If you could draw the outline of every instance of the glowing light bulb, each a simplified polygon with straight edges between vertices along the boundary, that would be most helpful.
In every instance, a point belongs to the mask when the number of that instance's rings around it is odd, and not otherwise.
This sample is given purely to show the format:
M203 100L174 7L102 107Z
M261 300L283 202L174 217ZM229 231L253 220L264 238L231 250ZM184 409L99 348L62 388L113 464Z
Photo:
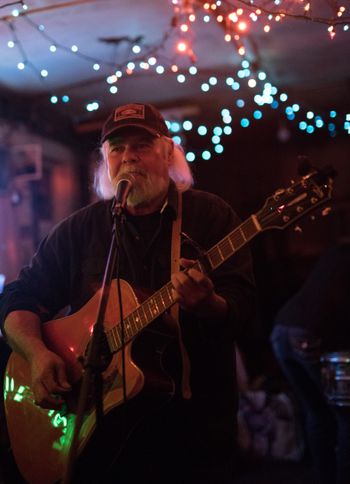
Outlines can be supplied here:
M211 153L207 150L206 150L202 152L202 158L205 160L209 160L211 157Z
M179 145L183 142L182 141L181 137L176 135L177 136L175 136L172 138L174 142L175 143Z
M187 120L183 122L183 128L185 131L189 131L191 130L193 126L191 121Z
M243 21L240 21L237 26L240 31L246 31L247 29L247 23Z
M223 129L221 127L217 126L215 128L214 126L213 133L217 136L221 136L223 132Z
M180 83L184 83L186 79L184 75L183 74L179 74L177 77L177 81Z
M170 130L173 132L179 132L181 127L179 123L175 122L172 122L170 126Z
M234 12L233 12L229 14L228 17L230 21L234 22L234 23L238 21L238 18L236 13Z
M204 125L200 125L197 130L198 134L202 136L206 135L207 133L207 129Z
M195 154L192 152L188 152L186 155L186 160L189 162L193 162L195 159Z
M112 84L116 82L117 82L117 76L115 75L110 75L112 76L108 76L106 80L108 84Z
M255 79L249 79L248 82L248 86L251 88L257 87L256 86L257 83Z
M179 43L178 41L176 48L179 52L183 53L186 52L186 51L188 47L186 43L187 42L181 41Z

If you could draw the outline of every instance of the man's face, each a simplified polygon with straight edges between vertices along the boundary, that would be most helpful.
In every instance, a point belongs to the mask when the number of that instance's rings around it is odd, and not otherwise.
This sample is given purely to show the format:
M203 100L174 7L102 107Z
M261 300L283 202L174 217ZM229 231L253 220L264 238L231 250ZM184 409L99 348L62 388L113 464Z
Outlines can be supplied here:
M137 206L146 206L151 202L159 198L163 198L167 191L169 183L169 163L171 159L172 147L171 143L166 139L153 136L145 130L133 128L129 130L123 130L108 141L107 157L108 163L108 171L110 179L114 180L116 176L119 176L126 173L131 173L135 178L135 182L128 198L128 205L132 207Z

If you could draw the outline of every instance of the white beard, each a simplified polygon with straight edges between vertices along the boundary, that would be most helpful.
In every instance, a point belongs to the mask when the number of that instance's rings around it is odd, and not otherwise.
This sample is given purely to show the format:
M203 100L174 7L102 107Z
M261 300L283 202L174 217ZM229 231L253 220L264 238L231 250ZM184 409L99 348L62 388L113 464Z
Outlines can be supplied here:
M165 195L167 191L169 181L165 178L157 174L157 175L141 172L141 176L138 176L136 182L130 192L127 200L127 204L131 207L142 206L147 206L149 203L158 198Z

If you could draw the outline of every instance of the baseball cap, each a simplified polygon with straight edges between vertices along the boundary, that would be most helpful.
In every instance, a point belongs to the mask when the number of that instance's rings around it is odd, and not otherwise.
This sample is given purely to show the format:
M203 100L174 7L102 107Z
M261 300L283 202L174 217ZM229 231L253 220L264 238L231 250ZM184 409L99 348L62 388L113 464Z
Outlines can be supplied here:
M120 106L115 109L107 119L102 129L101 140L102 143L113 135L122 128L133 127L143 128L155 136L169 136L169 132L167 126L163 117L157 109L153 105L149 104L134 103Z

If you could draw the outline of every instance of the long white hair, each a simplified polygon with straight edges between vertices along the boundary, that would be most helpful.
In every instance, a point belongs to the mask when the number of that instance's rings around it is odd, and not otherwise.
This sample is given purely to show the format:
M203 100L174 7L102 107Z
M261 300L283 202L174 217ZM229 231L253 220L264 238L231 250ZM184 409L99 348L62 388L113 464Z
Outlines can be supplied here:
M172 139L164 136L162 138L174 144L173 155L173 160L169 167L169 176L175 183L179 191L183 192L189 189L193 184L193 178L190 167L186 160L184 151L181 145L174 143ZM111 199L115 194L115 190L108 175L108 166L107 162L108 146L108 140L103 143L101 147L101 159L95 172L94 181L94 188L99 198L106 199Z

